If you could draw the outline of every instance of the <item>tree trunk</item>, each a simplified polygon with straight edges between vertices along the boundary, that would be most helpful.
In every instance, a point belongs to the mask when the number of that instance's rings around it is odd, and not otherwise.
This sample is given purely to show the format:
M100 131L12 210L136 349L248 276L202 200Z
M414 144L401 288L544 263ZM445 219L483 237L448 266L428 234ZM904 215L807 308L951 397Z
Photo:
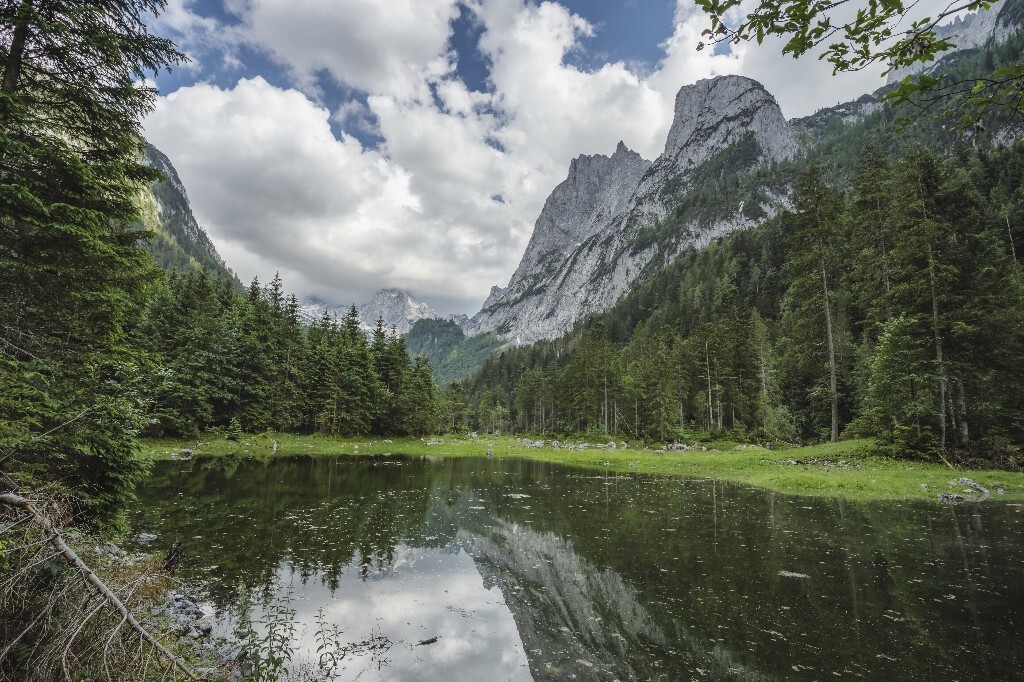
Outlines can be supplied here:
M18 10L11 44L4 70L2 85L0 87L4 93L12 94L16 91L21 72L25 48L30 31L29 21L32 10L31 2L24 0Z
M607 434L609 430L608 395L608 382L607 375L605 372L603 379L603 393L604 397L603 412L604 429Z
M831 428L830 439L833 443L839 440L839 424L837 378L832 319L826 271L824 258L820 262L823 290L824 309L826 325L826 331L829 359L829 372L831 407Z
M966 398L963 383L962 381L957 381L957 407L959 414L959 424L961 444L966 447L970 444L969 430L967 418L967 409Z
M705 344L706 358L707 386L708 408L708 429L711 430L714 425L712 390L712 386L710 369L709 350L709 345L707 341Z
M1008 237L1014 262L1016 263L1017 259L1015 249L1012 232L1010 226L1009 214L1006 214L1006 220L1008 233Z
M887 246L885 236L884 226L881 221L876 225L881 257L881 274L884 292L886 299L886 320L892 321L892 311L889 298L891 290L888 262ZM880 216L883 212L881 198L876 201L876 211Z
M891 321L893 317L890 301L891 286L889 272L887 250L884 235L880 235L881 261L881 272L884 291L886 299L885 305L886 311L886 320Z
M939 392L938 401L940 424L940 449L945 453L947 440L946 429L946 392L947 382L945 374L942 339L939 326L939 310L937 294L937 285L932 248L930 242L927 248L929 277L932 302L933 324L937 369L939 376Z
M767 377L767 362L763 348L761 348L759 353L760 365L761 392L762 396L762 411L763 431L768 436L768 400Z

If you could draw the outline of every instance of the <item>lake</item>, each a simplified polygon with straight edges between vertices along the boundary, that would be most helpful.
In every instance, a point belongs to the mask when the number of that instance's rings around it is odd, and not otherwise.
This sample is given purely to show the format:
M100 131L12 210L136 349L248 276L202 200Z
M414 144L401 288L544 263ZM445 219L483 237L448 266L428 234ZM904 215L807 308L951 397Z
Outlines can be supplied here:
M158 534L157 551L181 539L188 556L178 575L192 584L227 632L236 626L246 604L253 620L293 619L293 666L316 667L318 635L336 629L345 644L369 643L347 655L334 670L336 680L629 680L1020 679L1024 659L1024 506L994 502L956 506L922 503L858 503L783 495L719 481L615 474L520 460L392 457L281 457L267 462L217 457L159 463L142 486L131 519L135 530Z

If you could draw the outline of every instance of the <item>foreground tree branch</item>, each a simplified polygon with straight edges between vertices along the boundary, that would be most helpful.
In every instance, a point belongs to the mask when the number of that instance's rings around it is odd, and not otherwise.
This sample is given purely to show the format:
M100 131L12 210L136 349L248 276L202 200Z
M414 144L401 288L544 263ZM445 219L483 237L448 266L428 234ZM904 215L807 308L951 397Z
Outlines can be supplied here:
M47 517L35 508L30 500L13 493L0 494L0 503L7 506L24 510L31 514L34 522L40 527L50 543L67 563L77 569L87 584L93 587L135 632L191 680L200 680L195 672L182 660L167 649L139 623L122 601L110 589L66 543L61 534Z

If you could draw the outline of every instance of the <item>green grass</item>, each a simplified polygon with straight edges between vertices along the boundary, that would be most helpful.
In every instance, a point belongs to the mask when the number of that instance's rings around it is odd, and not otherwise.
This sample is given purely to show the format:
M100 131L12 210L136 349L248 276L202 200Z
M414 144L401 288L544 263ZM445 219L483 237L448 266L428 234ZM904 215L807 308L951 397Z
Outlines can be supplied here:
M323 456L386 454L447 456L452 457L483 456L491 449L496 457L535 460L593 469L719 479L771 489L781 493L869 500L915 499L936 501L939 492L962 492L964 485L950 486L950 482L963 475L992 490L992 500L1024 502L1024 473L982 470L952 471L941 463L889 459L871 455L871 440L854 440L795 448L767 450L760 447L720 441L703 444L708 448L659 454L639 446L609 450L593 446L584 450L527 447L514 437L449 437L430 439L351 439L283 434L260 434L235 442L220 438L205 438L200 442L163 439L145 439L143 455L153 460L172 459L185 447L202 456L239 456L263 458L301 454ZM1003 488L1006 495L996 495L996 488Z

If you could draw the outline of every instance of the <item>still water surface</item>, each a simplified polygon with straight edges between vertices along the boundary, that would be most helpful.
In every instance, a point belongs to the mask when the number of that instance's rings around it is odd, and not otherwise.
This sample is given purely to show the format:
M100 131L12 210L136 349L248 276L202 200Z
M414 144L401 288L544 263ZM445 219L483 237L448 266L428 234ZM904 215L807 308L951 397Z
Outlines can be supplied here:
M1024 661L1024 508L1020 505L862 504L788 496L721 482L585 471L550 464L510 460L392 457L364 458L202 459L161 463L141 488L133 522L137 530L159 534L159 545L182 539L189 559L179 574L198 585L205 601L229 628L244 601L264 602L286 598L296 613L296 661L315 662L318 611L351 643L375 635L393 642L384 654L346 657L337 679L382 680L817 680L850 678L906 680L1022 680Z

